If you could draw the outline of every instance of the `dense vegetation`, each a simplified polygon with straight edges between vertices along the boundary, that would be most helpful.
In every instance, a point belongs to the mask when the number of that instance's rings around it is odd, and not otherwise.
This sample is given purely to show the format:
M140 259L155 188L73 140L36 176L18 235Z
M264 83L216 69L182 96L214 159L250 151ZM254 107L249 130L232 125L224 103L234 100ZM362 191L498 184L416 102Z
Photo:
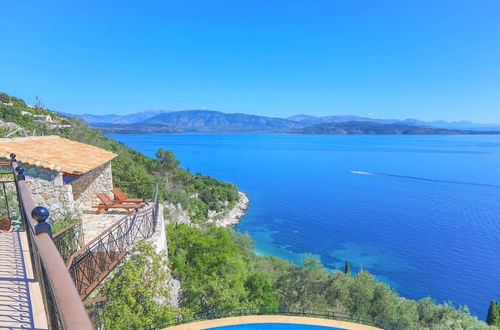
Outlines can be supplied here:
M495 326L500 329L500 308L498 303L496 300L492 300L489 307L486 322L490 325Z
M103 307L98 311L101 315L101 321L105 329L130 329L151 326L159 320L173 318L176 314L175 310L162 302L169 301L170 294L167 282L169 278L165 255L156 254L151 245L142 242L136 245L135 252L129 260L120 267L119 273L108 281L100 293L107 299Z

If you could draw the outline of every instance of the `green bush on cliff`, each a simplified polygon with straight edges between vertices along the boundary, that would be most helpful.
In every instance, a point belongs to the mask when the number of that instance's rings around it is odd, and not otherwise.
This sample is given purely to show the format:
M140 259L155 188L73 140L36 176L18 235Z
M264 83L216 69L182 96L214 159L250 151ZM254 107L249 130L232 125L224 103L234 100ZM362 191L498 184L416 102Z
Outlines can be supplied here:
M168 277L166 257L156 253L150 244L139 242L135 248L135 252L130 259L123 264L116 275L106 283L99 294L107 298L103 308L99 312L101 316L101 321L105 329L130 329L151 326L159 320L173 318L176 314L176 310L168 305L170 297L170 289L167 284Z

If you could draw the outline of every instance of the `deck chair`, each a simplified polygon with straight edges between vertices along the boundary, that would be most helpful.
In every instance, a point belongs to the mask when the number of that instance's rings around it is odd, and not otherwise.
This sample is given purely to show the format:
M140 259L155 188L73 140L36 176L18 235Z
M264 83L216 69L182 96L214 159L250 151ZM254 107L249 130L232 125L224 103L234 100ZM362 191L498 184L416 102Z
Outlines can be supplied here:
M130 198L119 188L115 188L111 190L115 198L115 202L124 203L135 203L139 204L144 203L149 206L148 200L147 200L143 198Z
M96 196L100 199L102 203L97 205L93 205L92 208L96 208L96 214L100 214L103 210L106 211L109 209L123 209L127 211L128 213L132 213L132 211L143 206L140 204L124 204L118 203L110 199L108 195L105 193L97 193Z

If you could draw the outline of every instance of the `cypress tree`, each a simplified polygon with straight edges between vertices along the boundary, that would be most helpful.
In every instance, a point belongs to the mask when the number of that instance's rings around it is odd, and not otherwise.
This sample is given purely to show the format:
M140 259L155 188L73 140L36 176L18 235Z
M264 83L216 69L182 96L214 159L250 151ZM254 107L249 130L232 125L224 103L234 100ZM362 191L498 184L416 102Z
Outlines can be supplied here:
M498 302L494 300L492 300L489 307L488 311L487 320L487 324L491 325L500 326L500 312L498 304Z
M351 275L351 272L350 263L351 262L347 261L345 263L345 268L344 270L345 274Z

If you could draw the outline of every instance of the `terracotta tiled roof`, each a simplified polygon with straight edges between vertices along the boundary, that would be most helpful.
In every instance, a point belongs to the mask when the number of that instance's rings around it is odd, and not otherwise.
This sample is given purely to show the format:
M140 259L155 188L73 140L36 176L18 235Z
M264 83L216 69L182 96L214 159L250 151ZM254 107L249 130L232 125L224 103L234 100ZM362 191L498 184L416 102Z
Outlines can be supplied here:
M10 153L15 153L18 161L24 164L37 166L60 172L64 172L72 174L82 174L104 164L118 155L100 148L71 140L57 136L41 136L39 137L7 138L0 138L0 157L10 159Z

